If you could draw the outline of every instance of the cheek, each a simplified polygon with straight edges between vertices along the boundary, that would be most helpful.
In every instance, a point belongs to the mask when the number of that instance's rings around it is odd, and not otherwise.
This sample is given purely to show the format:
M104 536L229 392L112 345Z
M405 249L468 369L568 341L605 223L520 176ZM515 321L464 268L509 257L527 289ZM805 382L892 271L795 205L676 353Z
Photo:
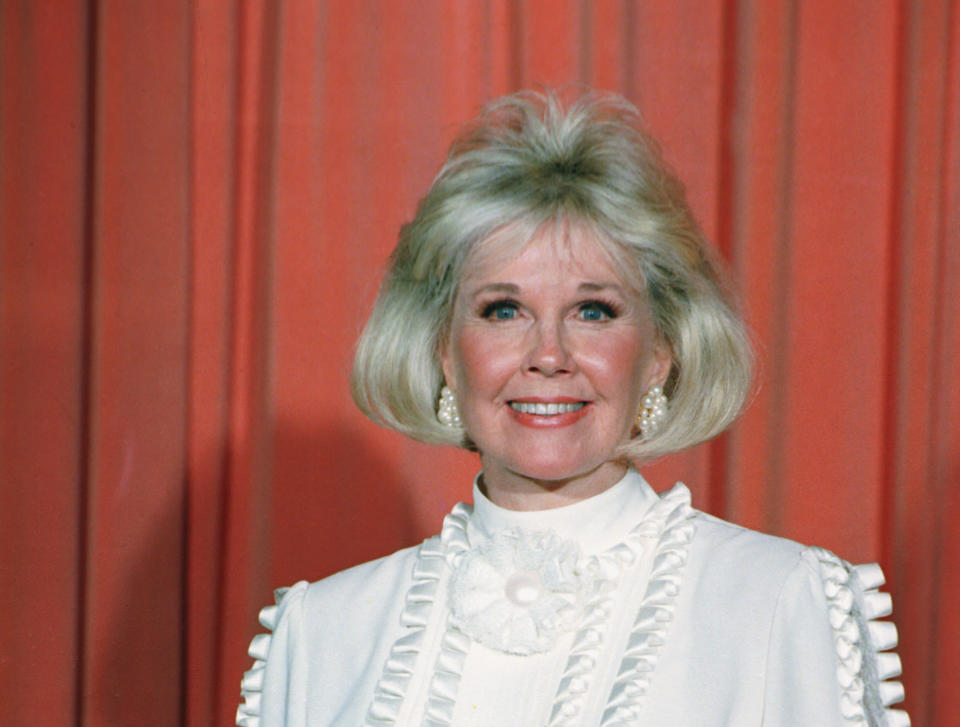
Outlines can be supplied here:
M458 394L461 398L495 390L505 382L516 369L516 356L513 352L514 347L503 336L486 335L467 329L456 332L452 345L453 358L452 365L455 376Z
M608 397L620 402L625 409L639 408L639 403L646 374L652 362L652 352L637 336L628 336L596 340L583 360L585 367L589 367L598 386L604 389Z

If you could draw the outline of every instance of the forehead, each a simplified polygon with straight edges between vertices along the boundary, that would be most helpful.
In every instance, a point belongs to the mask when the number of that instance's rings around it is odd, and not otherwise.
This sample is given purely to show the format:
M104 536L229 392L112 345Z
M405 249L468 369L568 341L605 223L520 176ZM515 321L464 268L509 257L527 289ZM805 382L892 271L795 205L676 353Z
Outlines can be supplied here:
M628 283L621 271L623 265L613 249L615 243L602 238L584 225L564 222L554 222L532 230L517 226L507 227L475 245L465 261L461 282L466 284L512 274L542 275L559 273L565 276L602 279L620 284Z

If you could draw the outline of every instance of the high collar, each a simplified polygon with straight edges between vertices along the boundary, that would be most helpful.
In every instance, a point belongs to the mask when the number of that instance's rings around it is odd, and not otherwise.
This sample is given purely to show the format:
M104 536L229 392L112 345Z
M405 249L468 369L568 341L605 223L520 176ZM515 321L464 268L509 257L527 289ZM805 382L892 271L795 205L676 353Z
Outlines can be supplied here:
M477 538L488 538L498 531L513 528L519 528L532 531L551 530L563 538L576 540L585 553L598 553L622 541L633 527L643 518L659 498L640 473L631 467L620 481L601 493L566 506L537 511L515 511L498 506L482 493L478 485L480 474L475 479L473 489L474 506L468 529L470 540L476 542Z

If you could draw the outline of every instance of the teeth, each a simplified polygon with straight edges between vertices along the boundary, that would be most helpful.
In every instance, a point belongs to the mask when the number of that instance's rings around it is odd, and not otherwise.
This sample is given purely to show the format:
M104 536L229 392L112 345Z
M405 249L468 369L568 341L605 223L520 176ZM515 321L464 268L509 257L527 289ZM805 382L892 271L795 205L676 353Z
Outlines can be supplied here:
M552 416L576 411L580 409L584 406L584 402L568 403L549 403L515 402L509 402L511 408L521 413L532 414L542 416Z

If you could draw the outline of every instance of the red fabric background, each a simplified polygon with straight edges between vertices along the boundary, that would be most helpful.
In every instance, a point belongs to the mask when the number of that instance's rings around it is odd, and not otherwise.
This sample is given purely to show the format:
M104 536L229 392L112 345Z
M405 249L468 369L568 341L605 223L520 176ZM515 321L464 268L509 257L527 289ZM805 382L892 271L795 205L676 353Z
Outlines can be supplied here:
M852 561L881 560L893 590L909 708L916 725L954 726L960 659L960 369L960 5L954 0L729 0L662 2L552 0L195 2L2 0L0 9L0 668L5 720L34 727L231 724L256 613L275 586L313 579L433 534L450 505L469 494L473 456L416 445L365 421L349 401L347 382L353 342L371 304L387 253L436 169L455 130L486 99L525 86L579 82L623 92L637 103L688 187L694 207L739 277L761 358L759 394L733 433L646 471L659 489L684 478L700 507L743 524L829 547Z

